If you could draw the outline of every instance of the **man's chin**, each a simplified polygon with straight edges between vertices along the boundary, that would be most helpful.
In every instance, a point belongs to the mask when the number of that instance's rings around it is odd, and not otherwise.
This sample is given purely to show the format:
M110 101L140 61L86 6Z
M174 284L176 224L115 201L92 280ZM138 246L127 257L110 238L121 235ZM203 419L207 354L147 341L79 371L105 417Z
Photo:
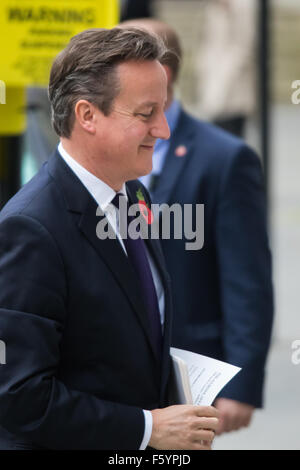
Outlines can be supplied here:
M143 171L141 169L142 173L143 174L138 175L140 176L138 177L147 175L151 173L153 168L152 162L151 160L151 164L149 166L144 168Z
M133 174L130 178L130 180L135 180L140 178L140 177L148 175L152 170L152 163L150 166L146 168L147 167L142 168L137 171L136 172L134 176ZM129 179L128 180L129 182Z

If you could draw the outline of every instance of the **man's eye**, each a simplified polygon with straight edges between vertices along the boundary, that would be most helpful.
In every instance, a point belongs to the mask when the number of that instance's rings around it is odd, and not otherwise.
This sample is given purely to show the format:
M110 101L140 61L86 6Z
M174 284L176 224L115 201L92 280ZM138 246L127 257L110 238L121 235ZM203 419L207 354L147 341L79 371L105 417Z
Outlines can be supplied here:
M149 112L151 113L145 114L143 113L139 113L139 115L146 119L151 117L153 113L153 111Z

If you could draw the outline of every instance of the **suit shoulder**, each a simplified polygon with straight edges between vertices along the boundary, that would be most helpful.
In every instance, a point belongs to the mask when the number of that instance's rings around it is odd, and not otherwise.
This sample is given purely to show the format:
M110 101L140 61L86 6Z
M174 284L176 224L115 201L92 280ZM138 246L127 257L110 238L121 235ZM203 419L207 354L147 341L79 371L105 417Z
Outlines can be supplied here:
M38 220L45 210L49 208L49 202L52 198L49 197L49 192L53 193L53 182L47 170L47 164L44 164L37 174L27 183L5 204L0 213L0 223L8 217L19 215L28 215Z
M255 153L246 143L245 141L211 123L204 121L184 112L182 123L181 125L189 127L193 132L193 138L196 150L203 149L201 156L206 155L211 158L214 157L214 162L217 160L229 160L234 159L245 152L250 152Z

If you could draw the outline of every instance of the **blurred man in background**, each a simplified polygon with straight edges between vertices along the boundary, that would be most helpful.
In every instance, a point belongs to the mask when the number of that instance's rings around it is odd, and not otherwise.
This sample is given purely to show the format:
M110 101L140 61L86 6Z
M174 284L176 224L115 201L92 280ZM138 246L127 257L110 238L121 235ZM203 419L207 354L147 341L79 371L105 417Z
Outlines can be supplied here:
M169 55L163 63L168 79L168 95L166 114L172 137L166 142L158 140L155 147L152 173L140 179L149 189L154 203L204 204L204 247L197 251L186 251L184 239L161 240L171 279L174 299L173 346L190 350L226 361L241 367L242 371L223 389L215 403L220 412L220 425L217 433L236 430L249 425L254 409L263 405L264 368L270 341L273 313L273 297L271 275L271 261L266 226L266 212L262 170L259 158L243 141L211 125L195 119L184 111L181 104L174 97L174 88L179 71L182 52L178 37L171 27L152 18L123 22L124 26L136 26L157 33L176 54Z
M208 0L203 3L204 12L203 33L196 63L199 79L197 83L197 88L202 116L206 119L213 122L224 129L240 137L244 137L247 119L253 115L257 109L256 101L257 49L257 0Z

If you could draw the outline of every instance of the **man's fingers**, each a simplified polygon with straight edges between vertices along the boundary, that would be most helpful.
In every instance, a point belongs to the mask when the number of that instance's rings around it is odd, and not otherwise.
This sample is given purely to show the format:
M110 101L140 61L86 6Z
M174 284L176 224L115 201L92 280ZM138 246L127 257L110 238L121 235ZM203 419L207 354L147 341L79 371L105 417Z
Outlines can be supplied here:
M200 406L195 406L193 407L196 413L199 417L204 417L202 416L209 417L219 417L219 412L215 407L209 406L204 406L206 407Z
M225 433L225 426L224 419L221 417L220 417L218 426L216 430L216 435L221 435L224 431Z
M201 440L209 442L212 442L215 436L215 435L214 431L209 430L205 429L201 429L199 434L201 435Z
M215 436L215 432L218 425L218 411L211 407L200 407L188 405L175 405L162 409L156 409L151 411L153 419L152 435L148 446L158 449L172 449L195 450L200 449L207 450L211 448L211 444Z
M212 448L212 441L204 440L199 440L196 445L197 450L211 450Z
M218 418L214 417L209 418L205 417L202 418L198 418L197 425L198 428L200 428L214 431L215 433L217 430L219 425L219 421Z

